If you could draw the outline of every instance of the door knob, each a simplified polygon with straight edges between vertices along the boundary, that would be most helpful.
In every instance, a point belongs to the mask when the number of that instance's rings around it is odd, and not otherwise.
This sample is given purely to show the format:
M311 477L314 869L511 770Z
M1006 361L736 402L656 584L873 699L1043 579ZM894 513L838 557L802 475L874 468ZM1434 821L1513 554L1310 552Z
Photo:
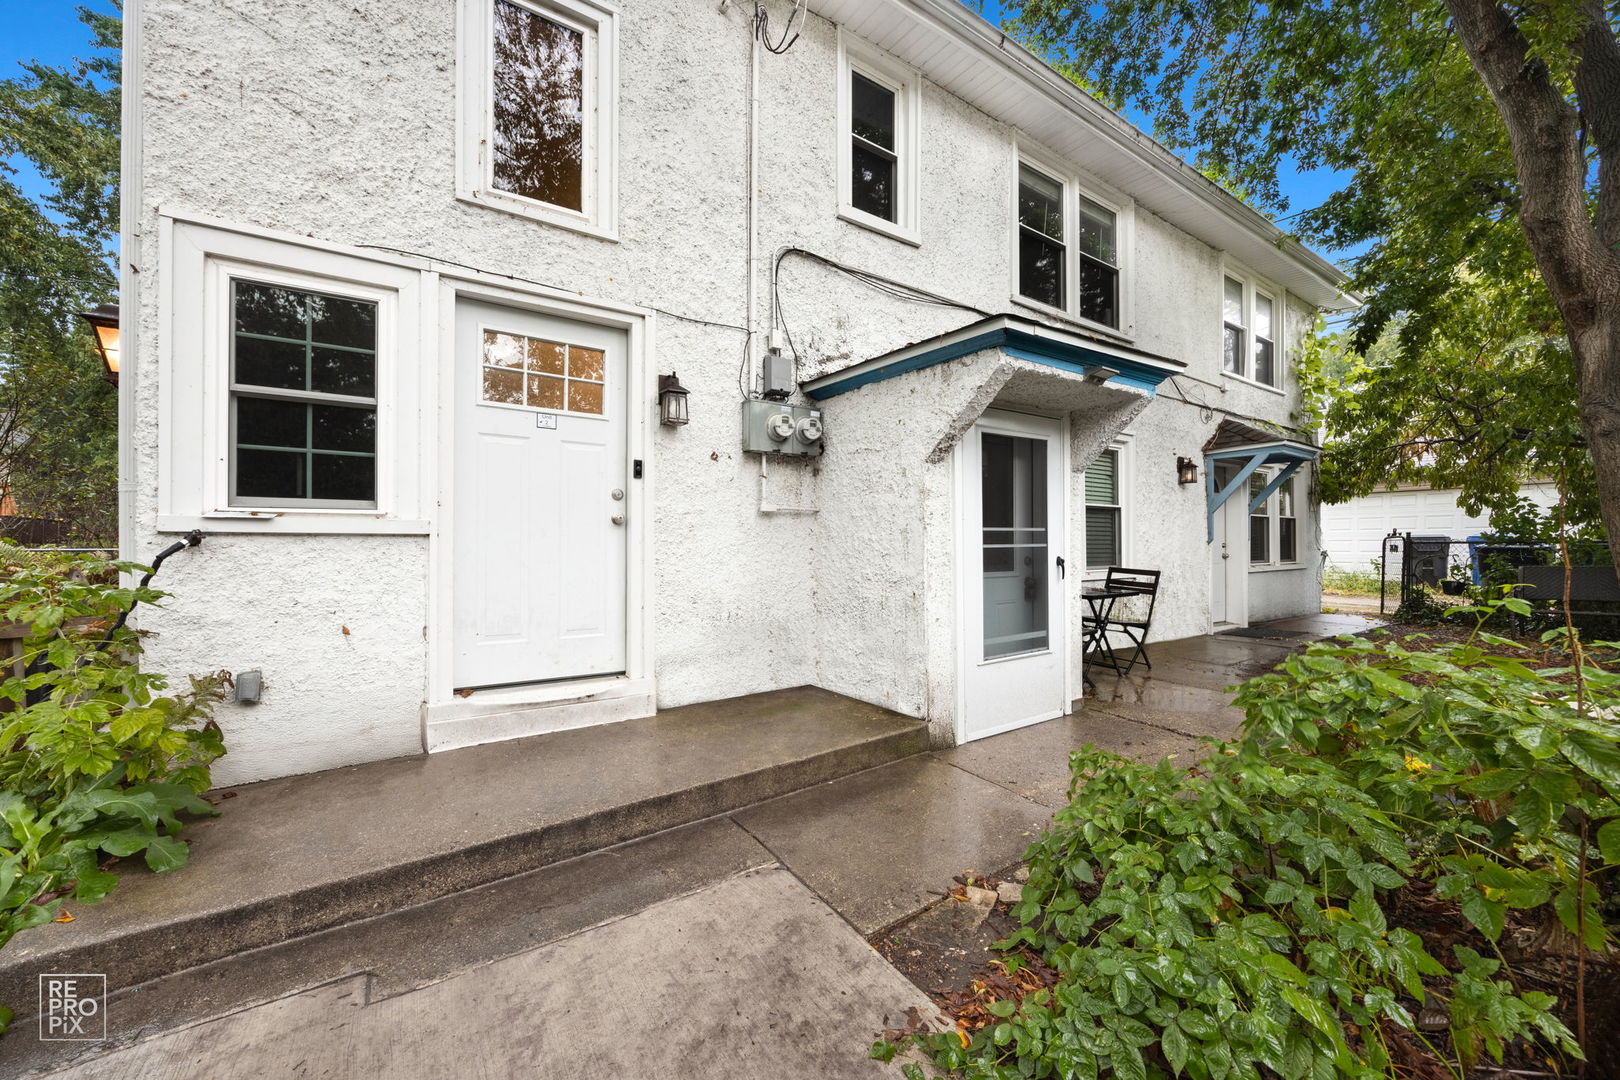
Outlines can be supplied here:
M614 488L611 493L612 500L619 501L623 500L625 494L623 490L624 489Z
M614 514L611 519L612 523L617 526L622 526L626 520L623 514Z

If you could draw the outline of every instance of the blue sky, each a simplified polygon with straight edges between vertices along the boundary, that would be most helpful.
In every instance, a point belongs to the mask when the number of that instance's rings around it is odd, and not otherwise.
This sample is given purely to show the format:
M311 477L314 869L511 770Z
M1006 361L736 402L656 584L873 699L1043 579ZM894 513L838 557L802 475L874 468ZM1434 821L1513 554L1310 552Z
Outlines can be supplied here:
M17 71L16 63L34 58L58 66L89 52L88 31L77 18L78 3L61 0L0 0L0 69L7 77ZM1324 169L1309 173L1299 172L1280 178L1294 212L1317 205L1344 183L1347 176ZM991 21L999 21L1003 12L999 0L963 0ZM30 194L38 189L37 177L24 167L19 170L18 180ZM111 0L82 0L83 5L98 11L114 11ZM1140 126L1148 127L1144 117L1126 114ZM1344 256L1358 252L1329 252L1329 256Z

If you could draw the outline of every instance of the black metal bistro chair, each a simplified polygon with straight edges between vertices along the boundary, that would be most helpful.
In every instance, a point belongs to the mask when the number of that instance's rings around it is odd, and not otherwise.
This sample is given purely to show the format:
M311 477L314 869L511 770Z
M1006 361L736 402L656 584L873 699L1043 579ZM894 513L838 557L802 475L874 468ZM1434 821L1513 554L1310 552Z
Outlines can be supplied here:
M1132 642L1134 649L1126 668L1121 671L1117 665L1117 656L1111 665L1117 673L1128 675L1139 659L1150 670L1152 665L1146 649L1146 641L1151 625L1161 575L1160 571L1115 566L1108 569L1104 587L1106 591L1115 591L1130 594L1111 608L1107 619L1099 624L1089 616L1082 620L1097 638L1101 639L1109 632L1121 632ZM1146 597L1146 610L1142 611L1140 597Z

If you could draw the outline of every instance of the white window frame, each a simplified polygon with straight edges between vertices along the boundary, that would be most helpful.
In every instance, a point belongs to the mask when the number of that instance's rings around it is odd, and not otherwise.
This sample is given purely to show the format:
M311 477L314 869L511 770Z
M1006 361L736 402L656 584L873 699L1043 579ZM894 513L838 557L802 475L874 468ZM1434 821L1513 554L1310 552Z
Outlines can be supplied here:
M584 78L585 110L581 211L577 211L494 188L492 180L494 0L459 0L457 59L458 125L457 197L461 200L606 239L617 240L618 101L617 10L585 0L506 0L516 6L585 34Z
M1302 543L1300 486L1306 470L1296 470L1288 482L1294 485L1293 513L1292 517L1295 522L1295 558L1286 561L1281 558L1281 487L1268 496L1264 515L1268 524L1268 559L1264 561L1248 561L1249 570L1256 572L1272 570L1292 570L1304 568L1305 563L1300 554ZM1280 472L1282 467L1270 466L1258 469L1252 475L1261 479L1250 483L1259 483L1262 488L1270 483ZM1248 513L1246 504L1253 496L1246 486L1244 491L1234 495L1234 499L1241 497L1245 503L1244 522L1247 527L1252 518L1262 515ZM1251 537L1246 530L1244 537L1244 551L1247 558Z
M1287 299L1286 292L1266 280L1231 262L1223 262L1218 282L1217 299L1219 336L1217 340L1217 366L1223 376L1278 394L1284 394L1287 381L1287 352L1285 348ZM1242 284L1243 290L1242 316L1243 324L1244 368L1242 372L1227 371L1224 362L1224 337L1226 324L1224 311L1225 283L1228 277ZM1276 383L1263 382L1254 377L1259 336L1255 331L1256 295L1269 299L1272 304L1271 342Z
M1134 536L1131 492L1135 473L1132 433L1123 433L1098 452L1098 457L1107 452L1114 452L1117 456L1118 503L1120 538L1117 565L1128 566L1134 565ZM1079 533L1083 564L1090 562L1085 556L1087 542L1086 513L1090 505L1086 499L1085 478L1088 467L1079 471L1078 493L1076 499L1080 509L1080 528L1072 531ZM1083 565L1082 578L1088 581L1099 581L1105 577L1108 568Z
M1120 340L1134 340L1134 200L1035 147L1014 141L1012 158L1009 217L1011 302L1026 308ZM1023 295L1020 290L1019 225L1018 202L1019 167L1026 165L1063 184L1065 303L1059 308ZM1084 318L1079 311L1079 273L1080 269L1078 196L1082 196L1115 214L1118 283L1118 327Z
M161 303L158 504L160 529L308 533L428 533L422 486L426 477L420 433L425 373L421 350L422 274L410 269L256 235L163 218L161 244L166 267ZM376 505L364 507L323 505L317 500L292 500L279 504L233 505L231 280L240 279L377 302L376 398Z
M921 245L920 217L919 158L921 115L921 82L919 74L884 52L840 29L838 40L837 84L838 218L914 246ZM895 93L896 221L889 221L852 205L852 108L851 77L855 72Z

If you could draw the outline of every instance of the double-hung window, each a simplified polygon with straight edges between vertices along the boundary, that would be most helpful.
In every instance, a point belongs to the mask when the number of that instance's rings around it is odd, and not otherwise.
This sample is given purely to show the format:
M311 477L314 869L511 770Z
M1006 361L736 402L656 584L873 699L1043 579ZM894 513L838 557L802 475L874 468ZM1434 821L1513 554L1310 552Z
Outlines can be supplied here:
M1126 269L1123 258L1129 226L1129 203L1112 204L1082 189L1077 181L1050 166L1020 159L1017 165L1014 277L1014 298L1063 313L1074 319L1114 330L1126 329Z
M1295 477L1289 477L1261 505L1250 512L1250 563L1259 566L1283 565L1298 563L1298 523L1295 494ZM1250 477L1248 498L1252 500L1272 482L1276 471L1259 470Z
M1123 509L1120 497L1121 486L1120 479L1121 451L1118 447L1102 451L1085 472L1085 549L1087 570L1100 570L1121 564L1123 560Z
M913 244L918 242L918 112L920 105L920 85L915 74L859 40L841 35L839 59L839 164L840 217Z
M461 93L461 197L584 231L611 235L614 226L615 74L615 15L585 0L462 0Z
M231 281L231 505L244 506L301 505L368 509L377 505L377 349L378 305L375 301L325 294L238 278Z
M1223 276L1222 310L1223 328L1223 370L1228 374L1275 388L1282 386L1282 375L1277 346L1277 332L1280 327L1282 309L1277 292L1250 279L1228 273Z
M1064 226L1064 184L1026 164L1020 164L1018 195L1018 292L1022 295L1053 308L1065 308L1067 291L1065 269L1068 261Z

